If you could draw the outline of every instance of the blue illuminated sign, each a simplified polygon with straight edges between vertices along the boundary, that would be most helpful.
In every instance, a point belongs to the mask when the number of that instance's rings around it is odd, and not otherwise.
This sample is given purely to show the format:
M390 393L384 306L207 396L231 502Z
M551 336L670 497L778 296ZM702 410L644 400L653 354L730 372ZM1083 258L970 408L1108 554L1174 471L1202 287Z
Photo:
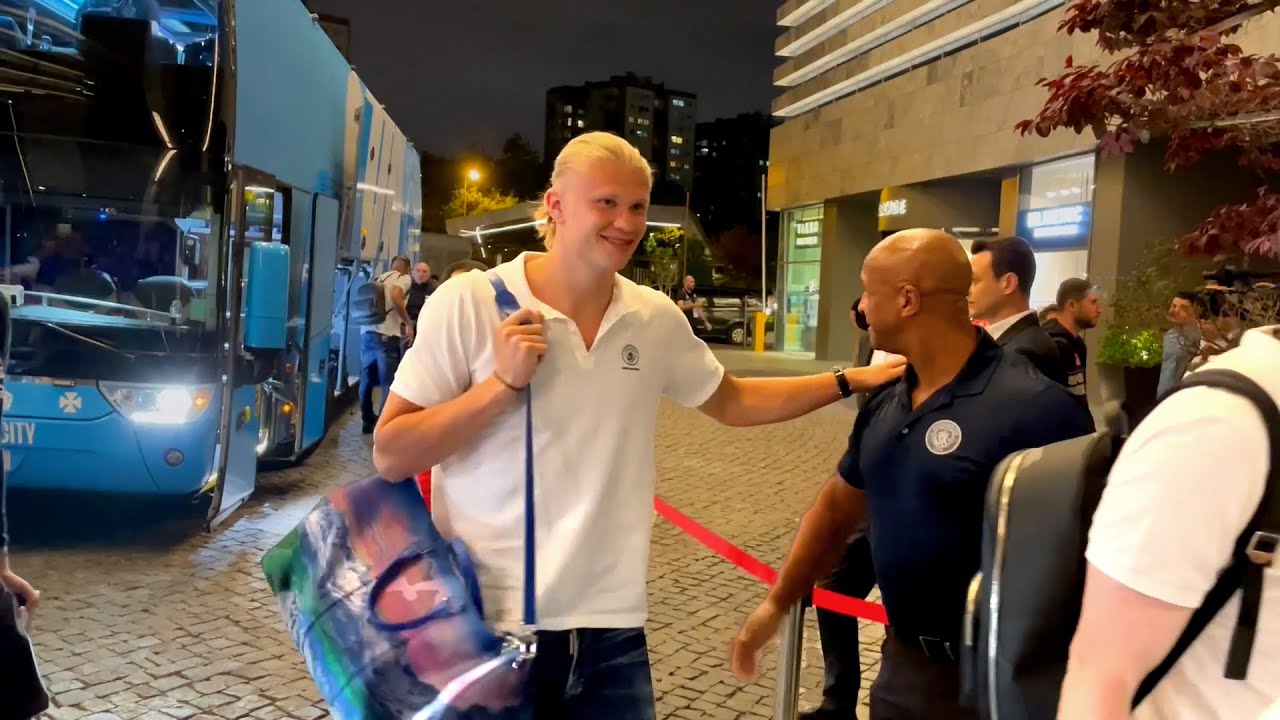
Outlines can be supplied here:
M1025 239L1035 250L1063 250L1087 247L1091 224L1091 203L1076 204L1022 211L1018 214L1017 234Z

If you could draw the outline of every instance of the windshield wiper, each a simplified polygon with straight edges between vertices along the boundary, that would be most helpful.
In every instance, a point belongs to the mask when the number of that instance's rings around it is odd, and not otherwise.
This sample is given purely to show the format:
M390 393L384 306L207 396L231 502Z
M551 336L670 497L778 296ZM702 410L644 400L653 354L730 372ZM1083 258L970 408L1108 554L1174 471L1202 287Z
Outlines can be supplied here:
M44 321L36 321L41 325L59 332L83 342L106 350L122 356L130 360L134 360L135 356L119 349L113 345L92 338L62 327L50 322Z
M29 197L33 208L35 207L35 200L27 168L18 135L16 131L17 125L12 100L7 101L8 110L11 121L11 132L23 174L24 179L26 183Z
M136 306L103 300L51 292L33 291L26 291L22 296L36 298L41 300L43 305L48 305L47 301L51 299L70 304L87 305L93 307L119 310L143 316L139 318L132 318L155 324L168 325L172 320L171 314ZM66 308L78 312L93 312L74 308Z

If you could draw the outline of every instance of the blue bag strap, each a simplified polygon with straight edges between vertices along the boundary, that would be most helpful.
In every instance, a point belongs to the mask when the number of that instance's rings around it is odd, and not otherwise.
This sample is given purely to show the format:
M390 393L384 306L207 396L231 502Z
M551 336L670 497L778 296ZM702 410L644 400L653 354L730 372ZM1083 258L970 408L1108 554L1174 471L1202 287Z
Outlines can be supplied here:
M522 390L525 408L525 563L523 609L523 623L530 628L536 626L537 619L536 606L536 544L534 494L534 460L532 432L532 403L530 385ZM506 286L503 280L491 271L488 275L495 292L495 298L500 316L504 319L521 309L519 302Z

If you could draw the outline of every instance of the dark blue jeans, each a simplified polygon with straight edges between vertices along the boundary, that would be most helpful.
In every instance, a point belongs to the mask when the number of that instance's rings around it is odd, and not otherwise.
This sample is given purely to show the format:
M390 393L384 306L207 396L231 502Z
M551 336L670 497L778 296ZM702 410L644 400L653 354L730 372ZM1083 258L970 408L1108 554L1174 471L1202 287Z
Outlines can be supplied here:
M373 388L380 385L383 404L389 395L391 384L401 358L401 347L400 338L383 335L377 332L361 332L361 364L359 394L362 420L365 427L372 427L377 421L380 410L376 412L373 405Z
M583 629L538 633L538 651L530 671L529 688L533 720L655 720L654 697L646 638L642 628L630 629Z

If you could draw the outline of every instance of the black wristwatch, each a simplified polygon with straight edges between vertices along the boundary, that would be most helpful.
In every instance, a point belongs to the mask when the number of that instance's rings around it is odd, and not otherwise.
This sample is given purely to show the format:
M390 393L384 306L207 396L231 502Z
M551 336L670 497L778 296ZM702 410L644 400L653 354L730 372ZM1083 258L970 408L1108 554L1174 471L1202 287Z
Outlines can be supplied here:
M852 396L854 392L847 377L844 372L844 368L837 366L832 368L832 372L835 376L841 398L848 398Z

